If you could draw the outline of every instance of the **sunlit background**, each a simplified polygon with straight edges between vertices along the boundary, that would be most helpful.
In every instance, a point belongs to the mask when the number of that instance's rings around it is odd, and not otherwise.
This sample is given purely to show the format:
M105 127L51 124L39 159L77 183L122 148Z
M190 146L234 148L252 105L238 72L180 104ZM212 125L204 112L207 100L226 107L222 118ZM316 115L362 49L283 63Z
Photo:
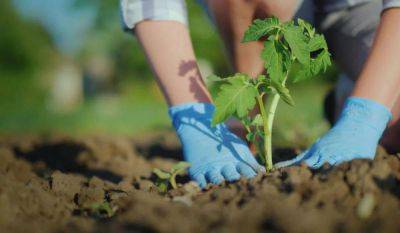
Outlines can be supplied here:
M133 35L121 32L118 0L0 0L0 134L33 134L58 133L75 135L100 134L140 136L143 132L171 129L166 106L139 45ZM332 86L336 72L332 69L328 74L308 82L290 87L297 104L295 108L287 106L283 103L279 106L274 132L274 141L279 145L291 145L295 142L301 145L307 145L327 129L328 125L323 117L322 104L324 96ZM233 72L226 61L223 46L212 25L194 1L188 1L191 34L201 70L203 74L215 73L219 75L226 75Z

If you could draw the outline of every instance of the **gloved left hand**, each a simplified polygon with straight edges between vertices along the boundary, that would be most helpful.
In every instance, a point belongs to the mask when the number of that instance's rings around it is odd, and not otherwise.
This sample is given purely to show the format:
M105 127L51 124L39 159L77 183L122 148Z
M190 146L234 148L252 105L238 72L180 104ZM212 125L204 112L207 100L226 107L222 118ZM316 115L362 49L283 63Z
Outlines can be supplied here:
M295 158L294 159L278 163L274 166L277 168L299 164L304 162L312 168L320 168L325 162L331 165L335 165L358 158L363 159L373 159L375 155L378 143L391 117L391 114L388 108L381 104L365 98L351 97L346 102L338 121L333 128L306 151Z
M184 154L184 159L191 164L189 171L190 177L198 183L201 188L205 188L208 183L219 184L225 180L230 181L238 180L241 176L251 178L255 176L257 172L265 172L264 167L258 164L256 160L250 151L246 143L230 131L225 124L219 124L212 128L211 121L215 108L211 103L188 103L181 105L173 106L168 110L182 145Z

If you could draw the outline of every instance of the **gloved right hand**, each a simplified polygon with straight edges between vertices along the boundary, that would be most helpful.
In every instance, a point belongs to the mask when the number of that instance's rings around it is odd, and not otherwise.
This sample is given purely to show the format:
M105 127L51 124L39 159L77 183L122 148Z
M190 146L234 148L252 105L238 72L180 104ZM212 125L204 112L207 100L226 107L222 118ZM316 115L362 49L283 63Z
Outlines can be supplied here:
M330 130L305 152L291 160L278 163L274 166L277 168L299 164L304 162L312 168L319 168L325 163L332 165L337 165L341 163L355 159L373 159L375 155L378 143L391 117L391 113L387 107L375 101L363 98L353 97L348 98L338 121L332 129Z
M169 109L169 113L182 145L185 160L191 164L189 171L190 177L198 183L201 188L205 188L208 182L215 184L219 184L225 180L230 181L238 180L242 176L247 178L251 178L255 176L257 172L265 172L265 168L258 164L256 160L250 151L246 143L230 131L225 124L219 124L215 127L211 127L211 121L215 109L213 105L209 103L190 103L182 105L173 106Z

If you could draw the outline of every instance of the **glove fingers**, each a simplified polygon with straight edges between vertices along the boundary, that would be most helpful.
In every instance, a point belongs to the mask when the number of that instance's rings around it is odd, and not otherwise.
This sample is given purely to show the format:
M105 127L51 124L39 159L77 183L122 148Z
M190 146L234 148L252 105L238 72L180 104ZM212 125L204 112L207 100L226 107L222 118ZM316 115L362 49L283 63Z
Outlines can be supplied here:
M240 179L240 174L238 173L233 165L227 165L223 167L221 171L222 176L228 181L234 181Z
M265 173L266 171L265 167L259 164L253 155L250 151L249 149L248 152L249 153L246 160L247 164L257 173L258 172Z
M237 158L238 161L246 164L251 167L254 171L259 172L265 172L265 168L259 164L251 152L247 145L244 142L240 144L235 144L235 151L237 151L237 153L233 155Z
M334 156L329 156L329 158L327 160L328 163L333 166L337 165L344 162L349 161L346 159L347 160L339 159L338 159Z
M324 152L319 150L318 150L311 153L310 154L308 158L303 161L309 166L309 167L313 169L317 169L319 168L326 162L324 158Z
M357 153L352 151L347 151L339 154L332 152L325 155L323 155L327 157L327 161L329 164L334 166L346 162L350 161L356 158L368 158L368 157L357 155ZM352 155L354 156L351 156Z
M238 163L238 165L236 167L237 171L243 176L247 178L251 178L255 176L256 176L256 172L249 166L243 163Z
M309 150L307 150L302 153L294 158L290 160L285 161L277 163L273 166L276 168L281 168L289 166L298 165L306 158L309 156Z
M204 175L202 174L198 174L200 175L197 175L194 177L193 178L199 185L201 189L204 189L206 187L207 183Z
M215 170L210 170L212 171L208 171L205 176L207 180L211 183L215 184L219 184L223 182L224 180L223 176L218 172Z

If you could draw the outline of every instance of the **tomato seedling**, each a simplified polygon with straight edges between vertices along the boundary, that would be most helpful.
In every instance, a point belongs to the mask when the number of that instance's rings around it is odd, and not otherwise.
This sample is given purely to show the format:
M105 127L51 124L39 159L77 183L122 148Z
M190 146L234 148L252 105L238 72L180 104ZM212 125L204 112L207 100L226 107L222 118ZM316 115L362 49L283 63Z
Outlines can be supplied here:
M153 168L153 173L157 176L156 185L159 189L161 192L165 192L169 189L168 188L170 184L174 190L178 187L176 181L176 176L178 175L182 175L186 173L186 169L190 167L190 163L184 162L182 161L178 163L174 165L173 165L170 171L164 171L157 168Z
M282 22L275 17L262 20L258 19L253 22L245 33L242 42L249 42L263 40L264 46L261 55L267 75L260 75L256 77L251 77L247 74L239 73L223 79L215 75L211 75L207 80L214 83L214 90L217 85L217 93L214 99L216 110L211 124L215 125L224 121L233 116L240 120L247 131L247 140L252 141L256 146L258 154L269 172L273 169L271 136L275 113L280 99L293 107L295 103L287 87L288 79L294 83L311 78L325 71L332 64L326 41L323 35L317 33L311 25L303 20L297 19L297 25L294 21ZM260 113L253 116L249 113L257 104ZM270 95L268 108L265 107L264 99L266 95Z

